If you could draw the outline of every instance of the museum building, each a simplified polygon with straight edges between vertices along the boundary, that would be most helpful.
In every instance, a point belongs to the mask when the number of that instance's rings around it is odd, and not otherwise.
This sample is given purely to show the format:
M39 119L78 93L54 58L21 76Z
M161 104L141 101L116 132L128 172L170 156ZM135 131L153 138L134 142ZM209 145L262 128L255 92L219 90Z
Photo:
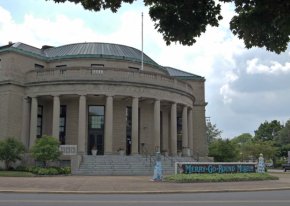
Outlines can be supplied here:
M208 152L205 131L205 115L204 78L181 70L160 65L144 54L142 63L142 51L128 46L108 43L77 43L57 47L45 46L38 48L19 42L0 47L0 139L11 137L19 138L29 150L37 138L48 135L58 138L64 155L91 155L91 151L95 148L98 155L109 155L116 154L123 149L126 155L153 154L158 151L174 156L181 152L184 156L207 156Z

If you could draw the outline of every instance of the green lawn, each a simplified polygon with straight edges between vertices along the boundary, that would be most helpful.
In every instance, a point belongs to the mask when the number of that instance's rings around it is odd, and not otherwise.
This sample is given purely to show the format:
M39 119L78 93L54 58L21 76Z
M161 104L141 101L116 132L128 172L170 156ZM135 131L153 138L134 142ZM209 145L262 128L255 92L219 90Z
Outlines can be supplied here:
M206 182L227 182L246 181L253 181L272 180L276 180L280 178L271 175L267 173L262 174L256 173L234 173L232 174L181 174L166 176L163 180L168 182L185 183Z
M0 177L31 177L35 176L35 175L29 172L17 171L0 171Z

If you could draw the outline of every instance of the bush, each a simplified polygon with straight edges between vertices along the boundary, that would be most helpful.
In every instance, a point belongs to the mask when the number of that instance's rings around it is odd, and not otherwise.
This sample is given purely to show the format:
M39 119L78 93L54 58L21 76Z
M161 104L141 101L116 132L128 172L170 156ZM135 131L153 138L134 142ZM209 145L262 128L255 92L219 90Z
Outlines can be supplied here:
M278 160L276 160L274 166L276 168L281 168L282 166L282 164L286 164L288 162L286 160L280 159Z
M253 181L272 180L276 180L279 178L270 175L267 173L260 174L258 173L231 173L227 174L180 174L168 176L165 177L165 181L171 182L182 183L204 182L227 182L246 181Z
M48 167L44 168L40 167L30 167L26 169L28 170L27 171L37 175L67 175L71 173L71 171L70 167Z
M23 144L19 141L13 138L10 138L0 141L0 160L4 161L6 170L7 169L10 169L12 163L16 162L17 160L21 160L23 153L24 155L25 149L25 148Z
M43 162L44 167L46 167L48 161L53 161L58 160L58 159L61 154L61 153L59 150L59 142L56 138L49 136L44 136L39 139L37 139L35 144L32 146L31 151L32 155L35 159L35 160Z

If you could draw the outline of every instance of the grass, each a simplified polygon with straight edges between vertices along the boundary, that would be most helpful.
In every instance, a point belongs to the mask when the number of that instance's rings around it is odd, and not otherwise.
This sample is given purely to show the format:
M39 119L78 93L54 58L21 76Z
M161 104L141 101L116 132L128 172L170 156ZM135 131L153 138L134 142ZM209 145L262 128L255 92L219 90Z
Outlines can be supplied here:
M187 183L208 182L229 182L248 181L254 181L273 180L277 180L280 178L271 175L267 173L262 174L256 173L234 173L230 174L181 174L166 176L163 180L168 182L183 183Z
M31 177L35 176L35 175L29 172L17 171L0 171L0 177Z

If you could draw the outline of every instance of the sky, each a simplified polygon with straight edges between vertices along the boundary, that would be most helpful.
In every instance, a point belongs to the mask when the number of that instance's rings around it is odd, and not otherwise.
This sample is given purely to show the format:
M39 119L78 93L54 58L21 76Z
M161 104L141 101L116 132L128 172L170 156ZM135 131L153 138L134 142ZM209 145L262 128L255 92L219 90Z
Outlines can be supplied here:
M205 93L207 105L206 110L206 115L217 128L223 131L222 138L232 138L243 133L249 133L253 134L260 124L266 121L278 120L283 124L290 119L290 49L279 55L269 52L264 48L258 48L246 49L243 42L233 35L229 28L229 22L234 14L234 7L229 4L222 5L222 14L224 18L220 23L220 27L207 27L207 31L198 39L196 44L189 46L183 46L175 42L167 47L161 36L154 28L154 24L149 17L148 10L140 0L132 4L124 4L117 13L113 13L109 10L98 12L84 10L81 5L77 5L73 3L64 3L57 4L52 1L38 0L0 0L0 46L8 44L9 41L25 43L39 48L43 45L59 46L72 43L85 42L101 42L114 43L131 46L141 50L141 13L144 12L144 52L160 65L173 67L188 72L202 76L206 79L205 86Z

